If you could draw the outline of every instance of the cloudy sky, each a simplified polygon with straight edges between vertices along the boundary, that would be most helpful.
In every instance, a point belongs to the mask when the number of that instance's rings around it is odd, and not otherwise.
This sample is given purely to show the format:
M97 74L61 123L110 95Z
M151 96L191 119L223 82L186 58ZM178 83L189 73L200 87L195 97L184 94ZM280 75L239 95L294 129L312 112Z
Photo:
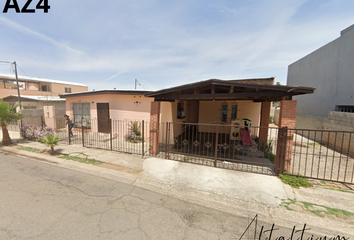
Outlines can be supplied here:
M20 75L86 83L90 89L134 89L134 78L141 83L140 89L159 89L212 78L223 79L261 78L275 76L277 81L285 85L288 65L340 36L340 31L354 24L354 0L348 0L124 0L48 0L51 9L45 14L41 8L34 13L16 13L14 9L9 9L7 13L2 12L7 0L0 0L0 61L17 61ZM10 64L0 64L0 73L13 74ZM27 0L16 0L22 9ZM38 0L33 0L29 8L35 8Z

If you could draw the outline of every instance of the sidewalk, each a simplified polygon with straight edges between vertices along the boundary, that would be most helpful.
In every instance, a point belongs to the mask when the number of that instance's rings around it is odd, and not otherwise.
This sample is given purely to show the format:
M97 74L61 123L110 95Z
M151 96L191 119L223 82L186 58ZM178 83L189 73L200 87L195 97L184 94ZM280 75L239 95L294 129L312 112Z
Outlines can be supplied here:
M291 227L295 224L299 227L305 225L310 226L311 230L322 235L331 235L354 236L354 223L341 221L341 219L332 220L304 212L300 205L296 203L291 207L292 211L287 210L284 204L289 199L322 205L328 207L345 210L354 213L353 199L354 193L337 191L322 188L294 189L282 183L277 177L229 170L185 163L158 158L143 158L139 156L95 149L86 148L76 145L66 145L62 144L55 147L56 151L64 155L76 153L82 153L93 159L106 163L96 166L63 159L45 154L31 152L17 149L20 147L29 147L39 149L45 149L44 145L37 142L27 141L19 139L12 139L18 144L0 147L0 151L11 153L55 164L61 167L72 169L130 184L188 201L231 213L252 218L257 214L262 220L278 225Z

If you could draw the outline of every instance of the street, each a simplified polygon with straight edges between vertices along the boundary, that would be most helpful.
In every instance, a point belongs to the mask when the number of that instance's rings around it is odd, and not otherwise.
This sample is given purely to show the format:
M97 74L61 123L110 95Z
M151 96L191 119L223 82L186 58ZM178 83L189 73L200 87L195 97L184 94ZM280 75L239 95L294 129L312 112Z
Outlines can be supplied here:
M233 215L187 202L130 185L76 171L66 169L50 164L7 154L0 151L0 239L204 239L239 239L252 221L253 216L246 218ZM273 230L273 238L281 236L289 239L294 226L276 227L280 230ZM264 232L272 228L272 223L264 223L258 218L257 239L262 226L265 226L263 230L262 239L269 237L270 231ZM255 227L253 223L242 239L253 239ZM294 239L300 236L301 232L294 233ZM302 229L298 224L296 230ZM308 236L309 230L304 235Z

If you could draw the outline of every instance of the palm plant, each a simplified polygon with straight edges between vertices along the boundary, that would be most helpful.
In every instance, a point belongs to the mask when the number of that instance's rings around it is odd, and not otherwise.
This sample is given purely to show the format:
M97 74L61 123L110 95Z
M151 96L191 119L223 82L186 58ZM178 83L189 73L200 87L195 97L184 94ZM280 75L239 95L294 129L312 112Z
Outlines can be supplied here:
M2 130L3 135L2 142L3 145L7 145L11 144L11 139L8 131L7 126L10 122L14 120L18 120L22 119L22 114L20 113L16 113L16 109L18 106L18 104L11 106L3 101L2 99L0 102L0 123Z
M54 146L58 144L59 142L59 135L57 134L49 134L44 136L43 135L40 139L40 142L46 145L46 146L51 148L51 154L55 153L54 152Z
M137 136L141 136L141 130L140 132L141 124L141 123L137 121L133 121L135 122L131 122L129 125L130 131L135 133Z

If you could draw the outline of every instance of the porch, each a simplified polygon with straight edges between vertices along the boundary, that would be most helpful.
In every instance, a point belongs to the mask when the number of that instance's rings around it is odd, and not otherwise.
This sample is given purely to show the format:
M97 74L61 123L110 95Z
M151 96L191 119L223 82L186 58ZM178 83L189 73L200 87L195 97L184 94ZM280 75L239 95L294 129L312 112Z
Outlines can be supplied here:
M269 123L271 101L281 101L280 127L295 128L296 112L296 101L292 100L292 96L313 93L314 88L273 85L274 78L264 78L265 79L223 80L213 79L162 90L146 94L147 97L154 97L155 102L152 102L150 120L151 124L150 133L150 155L158 155L170 159L181 160L210 165L216 167L221 164L234 167L238 164L245 164L262 168L261 172L269 174L277 174L291 167L291 159L293 132L289 132L287 139L287 147L281 152L273 138L279 138L278 129L270 130ZM160 102L170 102L171 108L172 122L162 125L163 133L160 132ZM276 150L280 152L279 156L283 160L282 165L275 166ZM249 136L244 139L239 134L243 129ZM244 123L247 119L248 124ZM247 139L248 143L244 144Z

